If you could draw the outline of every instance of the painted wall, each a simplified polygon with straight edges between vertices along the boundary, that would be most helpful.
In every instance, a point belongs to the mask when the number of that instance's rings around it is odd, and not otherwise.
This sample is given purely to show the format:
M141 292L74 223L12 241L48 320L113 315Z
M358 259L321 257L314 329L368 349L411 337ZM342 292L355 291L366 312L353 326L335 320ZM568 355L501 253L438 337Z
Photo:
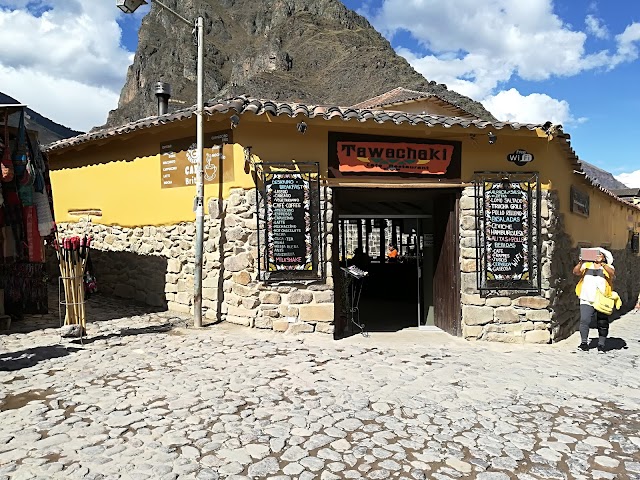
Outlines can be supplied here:
M353 121L313 119L303 118L309 127L304 135L297 132L296 125L301 119L282 116L244 114L238 127L233 130L234 145L226 145L225 151L223 184L205 185L205 204L210 197L227 198L231 188L253 189L253 177L244 172L244 146L251 146L253 162L319 162L322 174L326 176L328 152L327 138L329 131L336 131L447 140L462 141L462 180L471 183L475 171L508 171L515 172L538 171L543 189L557 190L567 231L576 243L605 244L615 249L625 248L628 236L628 229L640 224L640 210L624 206L585 183L583 178L573 173L573 167L556 140L551 142L541 133L523 129L516 131L507 128L495 131L498 140L490 146L486 130L472 130L459 127L446 128L357 122ZM141 130L132 134L50 154L55 213L58 222L74 222L80 217L68 214L70 210L102 210L102 217L93 220L102 224L123 226L168 225L196 219L192 210L195 187L161 188L160 143L195 135L195 120L184 121ZM572 183L591 193L591 216L586 218L570 212L570 188ZM521 148L534 155L534 161L521 167L507 160L507 155ZM209 118L205 124L205 132L228 130L229 124L228 115Z
M555 190L559 197L559 206L566 232L571 236L574 246L585 244L606 246L616 249L625 249L630 231L640 231L640 209L622 203L587 183L583 177L574 173L574 168L557 141L548 141L546 136L538 136L534 133L524 136L518 136L504 130L494 131L498 139L493 145L489 145L486 133L476 136L474 140L464 140L463 152L462 176L465 181L472 181L474 172L478 170L520 172L535 171L539 172L542 190ZM571 190L572 184L590 195L590 214L588 218L572 212L570 208ZM518 149L523 149L534 155L534 160L525 166L519 166L507 160L507 155Z
M68 212L76 210L98 210L102 212L102 217L94 217L94 221L102 224L128 226L165 225L194 220L193 203L196 187L161 188L160 143L193 135L195 140L195 125L192 121L184 124L145 130L122 138L115 138L97 145L93 144L86 148L50 153L51 178L55 213L57 222L75 222L79 217ZM224 151L223 168L225 184L205 184L205 197L227 197L231 188L249 185L250 177L244 174L242 148L238 145L226 145ZM206 131L228 130L228 124L223 125L210 123L205 126Z

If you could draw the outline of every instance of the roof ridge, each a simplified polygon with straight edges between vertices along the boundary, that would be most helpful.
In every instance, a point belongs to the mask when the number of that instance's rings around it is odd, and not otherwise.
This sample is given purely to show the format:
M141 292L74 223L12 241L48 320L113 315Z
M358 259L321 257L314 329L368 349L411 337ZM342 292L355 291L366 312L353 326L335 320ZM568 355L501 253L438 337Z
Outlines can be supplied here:
M407 123L412 125L441 126L447 127L458 125L464 128L472 126L481 129L489 127L500 129L510 126L514 131L523 128L531 130L543 127L537 124L525 124L517 122L492 122L478 118L468 119L463 117L422 113L413 113L398 111L382 111L369 108L360 108L353 106L325 105L310 105L300 102L291 102L257 98L241 95L206 102L204 109L206 114L227 113L231 108L240 114L249 111L258 115L268 112L276 116L282 115L301 114L311 118L322 117L327 119L339 116L345 121L354 118L362 122L372 120L379 123L392 122L396 124ZM69 147L92 141L117 135L126 134L139 129L148 128L187 119L195 115L195 104L160 116L150 116L121 125L98 130L54 142L44 147L46 151Z

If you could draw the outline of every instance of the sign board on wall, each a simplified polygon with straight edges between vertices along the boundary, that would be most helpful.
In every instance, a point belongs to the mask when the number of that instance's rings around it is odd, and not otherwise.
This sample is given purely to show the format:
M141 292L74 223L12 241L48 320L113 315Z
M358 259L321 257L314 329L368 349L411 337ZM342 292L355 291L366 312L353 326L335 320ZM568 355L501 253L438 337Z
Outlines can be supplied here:
M311 232L311 216L310 183L301 172L290 173L271 173L266 175L265 182L267 198L267 233L269 241L267 271L290 270L299 270L308 271L313 270Z
M570 211L577 214L585 217L589 217L590 201L589 193L585 191L581 190L576 187L572 185L570 190Z
M518 166L524 166L533 161L534 159L534 155L530 153L523 149L518 149L513 152L507 155L507 160L512 163Z
M489 174L476 175L476 216L478 220L477 237L478 284L479 290L540 290L539 245L540 220L539 209L540 190L537 174L527 174L528 178L515 174Z
M400 176L421 176L438 178L459 179L461 174L461 143L456 141L430 140L418 138L379 136L329 132L329 177L364 176L388 176L394 174Z
M257 163L256 168L256 177L258 221L258 246L259 256L258 267L260 279L264 281L299 280L311 280L324 278L323 253L320 240L322 230L320 196L319 163L275 164Z
M197 146L195 138L190 137L170 141L160 145L161 172L161 188L171 188L189 186L194 186L196 182ZM232 143L230 131L208 133L204 135L203 161L204 177L204 184L219 182L220 158L223 144Z
M337 153L339 161L339 172L401 172L444 175L452 160L454 147L450 145L441 145L437 144L425 145L409 143L364 142L348 141L339 141L337 145Z

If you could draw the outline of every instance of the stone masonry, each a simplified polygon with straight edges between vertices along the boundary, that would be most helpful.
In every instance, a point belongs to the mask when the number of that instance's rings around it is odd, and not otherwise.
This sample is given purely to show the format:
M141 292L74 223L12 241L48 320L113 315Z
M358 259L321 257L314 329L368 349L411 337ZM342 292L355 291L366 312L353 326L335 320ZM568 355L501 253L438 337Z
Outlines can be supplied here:
M546 252L553 248L553 243L547 229L550 217L550 212L546 194L544 192L541 205L542 279L542 288L541 295L529 296L520 292L498 292L490 295L482 294L477 290L475 193L474 187L464 188L460 203L460 247L462 322L463 338L514 343L548 343L552 340L551 333L552 311L550 307L554 292L549 283L550 260Z
M464 190L460 202L460 243L462 323L463 336L468 339L518 343L550 343L566 338L576 330L579 322L579 304L575 294L576 277L571 272L578 258L578 248L572 246L573 241L564 229L562 214L559 213L559 201L556 191L543 191L541 197L541 290L540 295L504 291L481 295L477 288L476 265L475 193L473 186ZM628 250L612 251L614 256L617 276L614 287L623 300L624 308L613 317L635 306L640 283L640 258Z
M322 187L322 201L323 226L321 243L324 253L326 280L295 282L266 283L258 279L258 240L255 190L234 189L227 200L210 199L208 203L209 213L205 220L203 279L203 315L210 321L221 320L250 327L295 333L309 332L334 333L334 301L331 256L333 207L331 189ZM166 307L172 311L190 314L193 310L193 290L195 223L188 223L166 226L149 226L134 228L78 223L58 225L62 236L89 233L93 238L92 253L99 289L106 294L133 300L156 307Z

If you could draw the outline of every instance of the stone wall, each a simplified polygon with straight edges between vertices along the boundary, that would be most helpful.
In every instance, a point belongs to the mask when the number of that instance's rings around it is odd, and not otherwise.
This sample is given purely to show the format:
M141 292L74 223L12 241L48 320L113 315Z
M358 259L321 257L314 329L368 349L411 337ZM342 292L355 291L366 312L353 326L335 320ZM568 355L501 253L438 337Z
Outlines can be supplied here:
M221 306L222 318L229 322L252 327L292 333L311 332L334 333L334 309L333 276L331 261L333 234L333 205L331 188L322 187L321 192L322 212L324 216L320 246L324 251L326 281L289 282L285 281L264 283L258 279L258 234L257 230L255 192L244 194L240 191L233 193L227 203L226 214L221 217L221 231L225 232L226 238L223 242L224 261L222 266L223 284L223 300Z
M258 279L258 240L255 190L234 189L227 200L211 199L208 203L209 214L205 219L203 271L203 316L210 321L222 320L251 327L291 332L334 333L334 306L331 246L333 239L333 206L331 189L322 188L321 199L325 226L320 243L324 251L326 281L264 283ZM185 313L193 313L193 291L195 223L183 223L169 226L129 228L101 225L97 223L59 224L61 236L87 233L93 237L92 256L100 291L105 294L130 299L156 307L166 306L169 310Z
M548 194L543 191L541 205L541 249L542 290L540 295L532 295L522 292L493 292L480 294L477 286L476 253L475 192L473 187L464 188L460 203L460 232L461 242L460 246L462 321L462 332L465 339L515 343L549 343L552 339L552 310L551 305L555 296L555 290L550 279L551 263L551 253L555 247L554 233L548 229L552 223L553 212L550 207Z
M579 249L572 246L573 242L570 236L565 232L562 215L559 211L559 200L556 191L543 191L541 201L541 267L542 289L540 295L528 295L520 293L499 292L480 295L476 283L476 245L474 188L464 189L461 200L460 257L462 272L462 326L463 336L468 339L520 343L547 343L564 339L576 332L579 321L579 303L575 295L575 288L578 279L572 272L579 255ZM613 320L622 313L635 307L640 293L640 257L626 249L613 251L617 276L614 287L623 301L623 308L613 316Z

